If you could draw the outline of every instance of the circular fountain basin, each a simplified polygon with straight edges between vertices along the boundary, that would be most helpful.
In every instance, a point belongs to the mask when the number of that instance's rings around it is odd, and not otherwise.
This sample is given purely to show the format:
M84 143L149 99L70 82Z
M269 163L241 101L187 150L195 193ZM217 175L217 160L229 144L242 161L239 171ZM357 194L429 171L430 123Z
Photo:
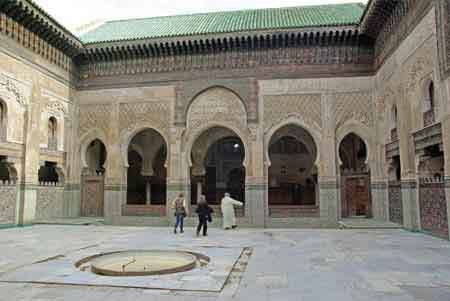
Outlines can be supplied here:
M204 260L204 259L193 253L178 251L164 251L153 250L149 251L126 251L95 255L80 261L76 266L84 270L83 266L90 265L91 272L99 275L108 276L142 276L170 274L188 271L193 269L197 266L197 262Z

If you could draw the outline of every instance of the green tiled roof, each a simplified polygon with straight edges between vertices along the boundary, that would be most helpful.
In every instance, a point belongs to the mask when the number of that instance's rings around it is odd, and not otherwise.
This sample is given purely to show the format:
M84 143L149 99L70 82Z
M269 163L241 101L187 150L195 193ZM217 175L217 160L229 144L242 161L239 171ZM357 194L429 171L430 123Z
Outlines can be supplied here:
M157 38L238 32L258 30L270 30L309 27L346 25L359 24L365 5L358 3L351 4L329 5L280 8L246 10L185 15L114 21L107 22L81 36L81 40L86 43L153 38Z

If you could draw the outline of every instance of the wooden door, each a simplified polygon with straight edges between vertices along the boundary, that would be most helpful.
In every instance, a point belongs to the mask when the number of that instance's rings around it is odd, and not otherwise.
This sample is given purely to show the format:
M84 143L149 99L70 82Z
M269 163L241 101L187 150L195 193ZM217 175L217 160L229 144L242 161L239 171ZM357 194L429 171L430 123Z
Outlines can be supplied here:
M81 207L81 215L83 216L92 217L103 216L104 200L104 176L85 176L83 180L83 187Z
M343 179L342 207L342 217L365 216L370 217L371 212L370 191L370 179L369 175L365 174L358 175L344 176Z

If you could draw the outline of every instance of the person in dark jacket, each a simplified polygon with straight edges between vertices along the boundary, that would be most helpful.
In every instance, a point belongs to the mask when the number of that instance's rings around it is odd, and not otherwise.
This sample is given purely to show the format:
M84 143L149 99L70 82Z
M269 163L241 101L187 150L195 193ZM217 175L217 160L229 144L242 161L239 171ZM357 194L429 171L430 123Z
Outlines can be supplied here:
M204 195L201 195L199 200L198 203L198 208L197 206L196 212L198 215L199 219L199 223L197 227L197 231L196 234L198 237L203 227L203 236L207 236L207 224L212 221L211 214L213 213L213 209L207 204L206 199Z

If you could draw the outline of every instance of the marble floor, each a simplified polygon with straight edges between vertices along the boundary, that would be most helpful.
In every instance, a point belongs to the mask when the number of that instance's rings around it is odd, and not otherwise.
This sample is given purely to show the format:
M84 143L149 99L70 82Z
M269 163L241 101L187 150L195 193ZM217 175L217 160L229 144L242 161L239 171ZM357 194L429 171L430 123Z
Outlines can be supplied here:
M441 301L450 300L450 242L422 234L409 232L399 229L365 230L294 230L244 229L229 231L210 229L208 237L195 237L193 229L187 229L184 234L174 235L169 228L150 228L116 227L97 225L86 226L38 225L30 227L0 230L0 300L86 300L90 301L103 300L198 300L202 301L217 300L385 300L437 300ZM77 269L73 264L84 257L110 251L131 250L157 250L164 249L197 252L209 256L212 260L207 266L173 275L120 278L99 276Z

